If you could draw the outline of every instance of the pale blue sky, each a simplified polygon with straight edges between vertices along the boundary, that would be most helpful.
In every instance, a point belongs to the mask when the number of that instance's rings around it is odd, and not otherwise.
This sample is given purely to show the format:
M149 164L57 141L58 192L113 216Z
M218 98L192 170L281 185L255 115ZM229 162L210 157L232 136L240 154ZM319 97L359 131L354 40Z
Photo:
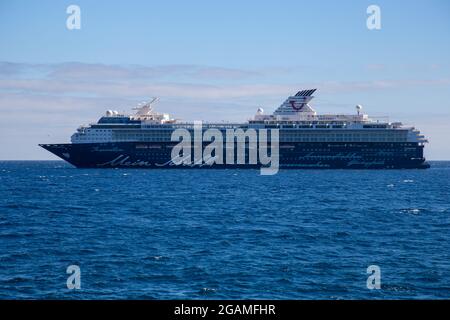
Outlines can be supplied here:
M0 146L0 159L52 159L51 155L37 147L38 143L66 142L79 124L95 121L107 108L126 110L136 102L152 96L161 96L159 110L187 120L247 120L261 104L268 113L272 111L290 94L301 88L318 87L313 104L318 112L335 113L353 113L355 104L363 104L367 113L416 125L429 139L425 154L431 159L450 159L450 147L447 141L450 131L450 2L445 0L422 1L251 1L13 1L0 0ZM382 30L366 29L366 9L371 3L381 7ZM81 7L81 30L67 30L66 25L66 9L71 3Z

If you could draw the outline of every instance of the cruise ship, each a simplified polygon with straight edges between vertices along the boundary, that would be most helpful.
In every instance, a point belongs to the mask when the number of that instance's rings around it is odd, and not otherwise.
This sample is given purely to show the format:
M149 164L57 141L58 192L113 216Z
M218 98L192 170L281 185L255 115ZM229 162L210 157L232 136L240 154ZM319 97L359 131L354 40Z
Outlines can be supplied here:
M262 108L258 109L253 119L240 123L227 123L223 122L211 123L185 122L173 119L167 114L155 112L154 108L157 98L137 106L135 114L122 114L116 111L108 110L96 123L80 126L71 138L71 143L51 144L39 144L45 149L78 168L115 168L120 167L141 168L260 168L269 165L262 158L277 155L276 165L281 169L421 169L430 167L423 156L424 146L427 141L420 131L412 127L405 126L401 123L373 119L364 113L361 106L357 105L354 114L318 114L309 104L316 89L300 90L289 97L271 114L265 114ZM183 134L179 134L180 130L194 137L181 142ZM213 132L214 139L204 139L208 132ZM174 154L180 155L181 161L174 161ZM211 152L210 141L217 143ZM239 138L237 132L244 135L243 140ZM251 138L257 138L256 143L252 143ZM243 156L239 156L239 150L243 150ZM222 134L223 138L218 139L217 134Z

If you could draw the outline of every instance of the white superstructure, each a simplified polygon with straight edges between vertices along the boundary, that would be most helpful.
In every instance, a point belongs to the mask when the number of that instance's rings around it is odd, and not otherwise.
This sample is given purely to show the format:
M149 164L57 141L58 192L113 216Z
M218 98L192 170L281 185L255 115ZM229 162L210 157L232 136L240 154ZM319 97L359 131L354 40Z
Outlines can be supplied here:
M414 127L406 127L398 122L391 123L387 121L372 120L368 115L363 113L361 105L356 105L356 114L318 114L308 103L314 98L313 94L316 89L298 91L294 96L289 96L271 115L265 115L263 108L258 109L253 119L246 123L213 123L203 124L204 128L215 128L222 130L229 128L280 128L280 141L288 142L292 141L303 142L338 142L342 141L351 142L413 142L424 143L428 141ZM126 115L110 110L96 123L80 127L71 137L71 143L84 143L138 141L146 141L159 142L170 141L172 131L177 128L193 129L193 123L181 122L172 119L168 114L155 112L153 106L159 99L154 98L149 102L139 104L135 109L136 113L132 115Z

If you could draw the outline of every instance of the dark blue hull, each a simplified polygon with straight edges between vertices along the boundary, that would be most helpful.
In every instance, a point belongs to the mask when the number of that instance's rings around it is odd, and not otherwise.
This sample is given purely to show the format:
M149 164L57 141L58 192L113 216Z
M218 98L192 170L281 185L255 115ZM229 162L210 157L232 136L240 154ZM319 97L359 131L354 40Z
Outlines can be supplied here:
M279 167L283 169L414 169L430 168L423 156L423 146L416 143L393 143L361 142L357 143L333 142L328 143L324 142L296 143L280 143L279 154ZM260 165L239 164L209 165L204 164L188 165L174 165L171 161L171 151L174 144L169 142L167 143L121 142L117 143L58 144L41 144L40 146L66 161L79 168L114 168L118 167L135 168L259 168Z

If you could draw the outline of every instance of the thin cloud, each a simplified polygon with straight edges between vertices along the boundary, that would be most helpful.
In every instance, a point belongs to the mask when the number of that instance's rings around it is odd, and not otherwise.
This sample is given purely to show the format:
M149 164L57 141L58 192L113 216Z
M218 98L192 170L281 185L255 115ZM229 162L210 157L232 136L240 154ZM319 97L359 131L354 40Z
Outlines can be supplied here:
M111 97L123 97L129 99L141 99L152 96L171 97L194 99L229 99L274 96L285 96L292 93L301 88L318 88L324 92L334 93L396 89L408 87L441 86L450 86L450 79L418 80L385 80L354 82L325 82L301 83L286 85L256 84L244 84L240 85L226 84L220 85L177 83L170 83L116 82L94 81L88 80L78 81L47 79L0 79L0 91L14 93L28 93L44 95L67 96L80 96L106 98Z
M186 65L173 65L149 67L133 65L122 66L118 65L92 64L74 62L58 64L26 64L4 62L0 64L0 92L5 92L25 94L109 98L113 97L131 99L140 99L152 96L158 96L172 98L201 99L227 99L284 96L294 92L301 88L317 88L325 92L348 92L404 88L422 86L446 86L450 84L450 79L415 79L356 81L352 82L338 81L302 82L283 84L267 84L264 70L254 71L217 67Z
M366 70L367 69L371 71L377 71L386 69L386 65L384 64L369 64L366 66Z
M173 65L155 66L151 67L138 65L112 65L93 63L87 63L71 62L56 64L35 64L4 62L0 62L0 76L19 76L23 74L31 74L34 72L40 72L45 78L59 80L65 79L76 80L88 80L131 81L149 79L172 78L177 77L193 79L237 80L260 76L258 71L210 66L188 65Z

